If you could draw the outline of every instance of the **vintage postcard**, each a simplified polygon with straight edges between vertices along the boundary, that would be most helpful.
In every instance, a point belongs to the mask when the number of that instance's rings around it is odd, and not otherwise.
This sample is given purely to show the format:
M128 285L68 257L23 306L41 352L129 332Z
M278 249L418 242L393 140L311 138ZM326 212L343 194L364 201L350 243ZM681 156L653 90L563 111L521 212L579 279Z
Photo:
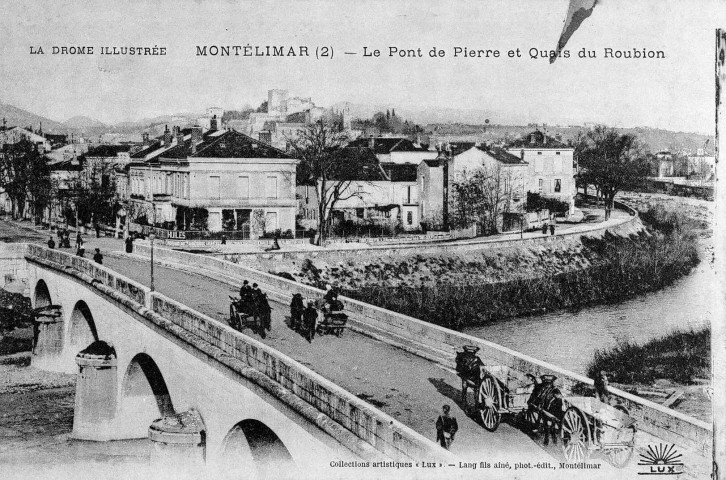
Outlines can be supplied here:
M717 179L724 176L726 49L726 7L717 0L307 1L158 0L110 1L0 0L0 477L64 479L220 478L267 479L551 479L726 478L726 337L724 327L725 194Z

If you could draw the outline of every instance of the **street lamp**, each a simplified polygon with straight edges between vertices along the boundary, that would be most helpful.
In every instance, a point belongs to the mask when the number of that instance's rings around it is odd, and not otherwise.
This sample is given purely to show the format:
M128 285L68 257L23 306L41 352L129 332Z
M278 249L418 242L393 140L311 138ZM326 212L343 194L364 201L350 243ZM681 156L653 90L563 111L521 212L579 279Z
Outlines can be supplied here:
M155 291L154 280L154 242L155 236L153 232L149 234L150 244L150 291L153 292Z

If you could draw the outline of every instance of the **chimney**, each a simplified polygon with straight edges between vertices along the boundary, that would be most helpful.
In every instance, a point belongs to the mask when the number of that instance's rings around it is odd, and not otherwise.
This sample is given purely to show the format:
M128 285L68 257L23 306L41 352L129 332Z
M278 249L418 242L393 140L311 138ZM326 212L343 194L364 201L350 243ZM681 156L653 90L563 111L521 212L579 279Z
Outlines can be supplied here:
M175 130L177 145L180 146L184 146L184 136L180 128L176 126Z
M142 135L143 144L144 146L148 146L150 143L149 134L148 132L144 132Z
M202 128L196 124L192 129L191 136L191 154L196 154L197 150L196 147L202 140Z
M163 140L164 146L165 148L170 146L172 137L171 133L168 128L168 125L166 125L165 128Z
M210 121L210 130L212 131L216 131L218 128L218 124L217 117L215 114L212 119Z

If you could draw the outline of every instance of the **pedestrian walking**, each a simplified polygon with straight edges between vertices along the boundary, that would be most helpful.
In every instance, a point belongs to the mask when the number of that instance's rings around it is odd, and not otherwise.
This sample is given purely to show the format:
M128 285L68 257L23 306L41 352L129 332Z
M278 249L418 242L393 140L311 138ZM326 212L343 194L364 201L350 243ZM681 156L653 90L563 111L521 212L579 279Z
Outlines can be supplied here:
M448 450L454 439L455 435L458 430L458 425L456 419L450 415L450 405L443 405L443 413L438 418L436 422L437 436L437 440L443 448Z
M100 238L100 225L99 223L95 223L94 226L96 234L96 238Z
M70 239L70 233L66 228L64 232L63 243L63 247L66 248L71 248Z
M125 242L125 249L126 253L132 253L133 249L133 239L131 235L130 235L126 237Z
M303 317L304 326L307 340L311 343L314 338L318 314L318 313L314 306L312 301L309 301L307 307L304 312Z
M85 249L80 246L78 247L77 248L76 255L80 257L84 257L85 251Z
M103 256L100 252L100 248L95 248L95 254L93 255L93 259L95 263L102 264L103 262Z
M221 237L221 243L222 245L226 245L227 243L227 239L226 235L223 234Z
M82 247L83 243L83 239L80 231L77 232L76 241L76 248L79 249Z
M552 221L549 226L551 236L552 234L552 237L555 233L555 230L556 226L554 221Z
M54 249L56 244L52 236L51 235L47 243L49 248L52 249Z
M547 222L544 222L542 225L542 234L545 235L547 234L547 229L548 227Z

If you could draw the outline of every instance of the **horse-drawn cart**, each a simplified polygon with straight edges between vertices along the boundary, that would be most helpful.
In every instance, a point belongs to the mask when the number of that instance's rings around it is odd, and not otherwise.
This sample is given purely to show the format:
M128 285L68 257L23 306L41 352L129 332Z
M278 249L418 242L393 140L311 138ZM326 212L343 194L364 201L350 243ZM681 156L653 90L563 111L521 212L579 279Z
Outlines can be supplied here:
M564 456L568 462L581 462L587 460L591 452L600 451L610 463L617 467L623 467L632 456L636 429L634 421L622 405L611 406L592 397L563 396L560 388L555 385L556 376L543 374L539 379L530 374L523 374L506 366L486 366L477 354L479 348L466 345L456 356L456 370L462 381L462 400L467 403L467 389L472 388L475 393L475 408L484 428L492 432L497 429L504 414L521 415L529 428L544 430L546 441L549 434L559 432Z
M271 326L271 310L266 299L263 301L242 302L240 298L229 296L231 301L229 309L229 318L230 326L239 331L241 331L246 327L259 334L265 337L265 330L270 330Z
M334 334L339 337L341 336L347 324L348 316L342 311L344 307L343 303L338 300L328 303L324 299L318 302L319 312L319 321L317 325L317 330L318 334Z

